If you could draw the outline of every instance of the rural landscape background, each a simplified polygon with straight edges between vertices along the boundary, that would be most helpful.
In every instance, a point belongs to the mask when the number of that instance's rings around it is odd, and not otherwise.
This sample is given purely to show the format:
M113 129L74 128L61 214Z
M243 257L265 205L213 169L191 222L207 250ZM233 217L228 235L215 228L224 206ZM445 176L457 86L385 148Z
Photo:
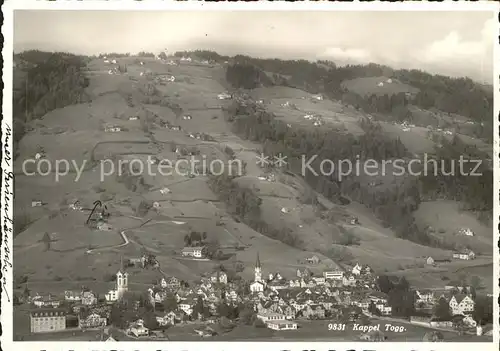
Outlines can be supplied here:
M273 272L293 279L299 270L307 269L315 277L327 271L351 271L357 264L370 267L375 272L374 289L385 293L392 308L392 322L399 323L413 315L436 315L436 307L416 313L415 291L467 290L475 299L474 319L491 330L493 294L493 87L470 79L430 74L420 70L397 69L377 64L338 65L330 60L295 60L254 58L246 55L227 56L208 50L125 53L103 52L94 56L30 50L14 54L14 81L15 225L14 258L15 296L14 329L17 340L95 340L102 332L30 334L30 299L37 295L64 296L65 291L83 289L93 291L101 300L116 281L115 275L131 258L155 257L151 267L128 266L128 290L139 296L161 280L173 277L192 287L214 272L224 272L242 297L254 279L257 256L265 276ZM482 161L478 177L460 175L455 163L455 175L349 175L339 181L335 174L329 176L301 175L301 155L333 160L352 159L423 159L424 154L448 165L461 157ZM101 160L163 158L172 160L191 155L228 162L234 158L245 162L245 173L239 176L159 175L122 173L100 180L98 169ZM360 332L333 333L325 326L343 319L341 311L329 320L306 320L297 331L283 334L242 321L243 311L230 315L213 340L273 340L315 338L319 340L355 340ZM77 183L72 172L55 182L54 176L25 175L22 161L39 157L51 160L74 160L87 165ZM430 330L407 323L407 333L388 333L388 341L420 341ZM97 200L105 207L108 230L90 227L85 223ZM192 324L170 328L169 340L198 339ZM270 156L285 155L288 163L282 167L256 165L256 156L262 153ZM187 247L202 245L208 249L207 260L188 260L180 253ZM442 332L446 341L492 340L452 329ZM115 309L108 326L120 329L121 320ZM474 259L457 259L453 253L474 252ZM386 317L373 315L363 322L371 324ZM311 165L318 171L319 161Z

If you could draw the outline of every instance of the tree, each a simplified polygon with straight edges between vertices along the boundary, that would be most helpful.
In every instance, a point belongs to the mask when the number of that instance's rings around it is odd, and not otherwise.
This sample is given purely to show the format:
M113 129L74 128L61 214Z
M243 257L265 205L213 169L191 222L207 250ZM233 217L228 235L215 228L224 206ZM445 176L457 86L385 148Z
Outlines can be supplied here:
M190 238L192 243L196 243L198 244L202 241L202 237L200 233L196 231L194 231L190 233Z
M44 243L45 251L47 251L51 249L51 240L50 236L48 232L45 232L43 236L41 241Z
M244 307L239 314L240 320L240 321L242 324L251 325L256 317L255 313L251 308L245 307Z
M210 258L217 258L217 254L220 247L220 245L217 239L213 239L207 244L206 248L207 252L207 256Z
M480 324L493 323L493 298L485 296L477 296L475 300L475 304L473 314L473 318Z
M193 308L193 315L195 318L204 315L204 310L205 308L203 300L201 296L199 296L195 305Z
M163 60L167 60L168 57L167 56L165 52L163 50L158 56L159 58Z
M120 304L116 304L112 306L110 313L110 324L118 328L123 329L127 327L127 322L125 318L125 311L124 307Z
M226 303L222 302L217 306L217 311L219 314L219 316L229 318L231 312L229 307Z
M189 247L190 246L192 245L192 241L190 235L186 234L184 238L184 242L185 246Z
M451 317L451 312L449 304L444 298L440 298L437 304L435 305L433 313L436 318L444 320L449 320Z
M163 302L164 310L166 312L174 311L177 310L178 306L177 300L175 296L171 293L167 295L167 296Z
M470 282L469 285L476 290L478 290L482 288L482 285L481 278L477 276L473 276L470 278Z
M375 315L380 315L380 312L376 307L375 303L372 300L368 308L368 310L369 312Z
M29 299L30 295L30 291L27 285L25 285L25 287L23 291L23 298L25 301Z
M380 275L377 279L377 284L381 292L388 293L394 288L394 286L392 282L388 276L384 275Z

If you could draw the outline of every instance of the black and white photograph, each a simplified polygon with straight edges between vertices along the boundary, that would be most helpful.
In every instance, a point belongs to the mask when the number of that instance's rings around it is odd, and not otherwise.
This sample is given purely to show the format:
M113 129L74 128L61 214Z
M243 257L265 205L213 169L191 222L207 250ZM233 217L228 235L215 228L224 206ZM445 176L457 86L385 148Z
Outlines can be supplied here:
M100 342L136 343L141 342L207 342L246 342L249 350L260 346L255 342L323 342L359 345L364 350L374 342L402 343L393 350L416 350L421 343L431 342L434 350L466 342L464 349L498 350L498 200L498 123L493 103L498 87L494 56L499 34L498 7L470 3L469 10L400 7L365 11L360 4L352 11L308 9L290 11L239 9L236 3L209 9L193 5L145 11L110 4L106 10L68 4L55 9L9 9L6 40L4 78L2 228L2 268L11 269L12 279L2 278L2 338L22 349L25 341L35 341L53 350L62 348L53 342L66 342L71 349L94 347Z

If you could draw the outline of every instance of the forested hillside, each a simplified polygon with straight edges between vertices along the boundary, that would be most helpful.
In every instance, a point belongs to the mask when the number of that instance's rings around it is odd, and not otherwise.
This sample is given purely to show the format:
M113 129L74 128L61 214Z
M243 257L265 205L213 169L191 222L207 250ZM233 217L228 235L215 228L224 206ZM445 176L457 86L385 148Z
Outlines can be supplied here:
M14 153L17 149L17 144L26 131L27 125L31 120L40 118L49 111L69 105L89 101L84 89L89 85L84 73L87 58L66 53L51 53L34 50L15 55L14 60L16 64L14 71L13 119L14 125Z
M399 237L426 245L453 248L452 244L443 242L415 225L412 213L417 209L422 198L437 198L442 197L466 202L468 209L480 212L483 219L490 219L492 214L492 172L484 168L482 177L452 176L435 176L432 172L426 177L403 176L392 184L378 191L366 184L356 175L348 176L339 181L337 172L329 176L321 176L320 161L325 159L334 160L350 159L354 161L359 154L360 160L372 159L379 160L401 159L408 155L400 140L389 137L379 130L376 123L371 123L365 134L357 137L333 131L319 130L307 130L291 128L257 105L247 101L243 103L236 102L226 111L226 115L232 126L235 133L245 138L263 144L266 155L276 155L280 153L287 156L289 170L296 173L301 173L301 154L308 158L318 154L317 161L310 164L320 176L308 172L305 177L306 181L316 190L337 203L341 203L341 197L346 196L367 206L388 226L393 227ZM455 141L444 145L437 155L438 159L450 160L466 151L470 154L474 153L474 148Z

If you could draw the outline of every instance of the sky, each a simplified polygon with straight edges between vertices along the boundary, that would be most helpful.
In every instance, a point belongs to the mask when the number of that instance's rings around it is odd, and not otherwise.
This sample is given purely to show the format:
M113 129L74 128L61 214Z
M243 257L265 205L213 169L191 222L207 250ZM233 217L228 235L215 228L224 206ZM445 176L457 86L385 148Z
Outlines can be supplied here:
M396 12L392 12L272 11L251 12L247 11L121 11L16 10L14 20L14 52L30 49L67 51L79 54L96 54L104 52L128 52L151 51L157 53L165 49L170 53L180 50L209 49L225 55L242 54L257 57L292 59L330 60L340 64L375 63L383 64L396 68L421 69L434 73L455 76L467 76L475 80L491 84L493 79L493 41L496 32L494 14L490 12Z

